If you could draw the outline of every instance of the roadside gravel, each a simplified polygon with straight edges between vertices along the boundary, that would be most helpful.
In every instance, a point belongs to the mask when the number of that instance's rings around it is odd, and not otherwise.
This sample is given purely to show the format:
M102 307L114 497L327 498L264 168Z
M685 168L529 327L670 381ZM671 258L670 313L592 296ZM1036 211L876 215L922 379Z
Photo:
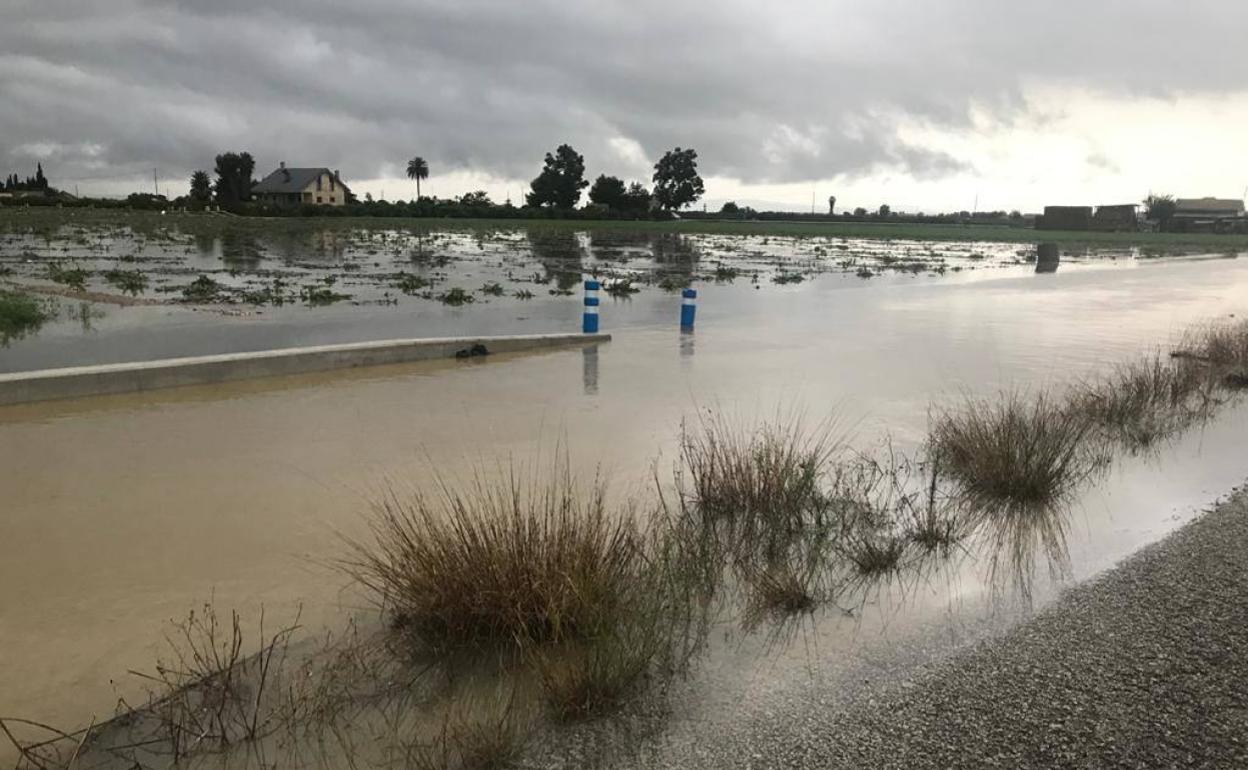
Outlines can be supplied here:
M1089 583L1071 589L1043 613L1002 636L978 644L848 709L781 714L749 728L748 750L730 765L758 767L949 768L1248 768L1248 490L1243 490L1217 509Z

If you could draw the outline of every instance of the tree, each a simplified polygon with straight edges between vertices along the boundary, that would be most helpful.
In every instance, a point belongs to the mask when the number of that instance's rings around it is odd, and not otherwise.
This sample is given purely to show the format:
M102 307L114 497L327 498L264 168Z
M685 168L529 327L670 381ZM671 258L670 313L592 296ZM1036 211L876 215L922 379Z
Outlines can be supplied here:
M568 210L573 209L579 200L582 190L590 184L584 179L584 158L569 145L563 144L556 149L554 154L546 153L543 171L531 183L531 192L526 195L526 203L530 206L552 206L559 209Z
M829 216L834 215L835 211L836 200L837 200L835 195L833 195L828 197L828 205L829 207L828 212Z
M741 210L739 206L733 201L729 201L724 203L719 212L724 215L730 215L734 216L740 214Z
M649 215L653 199L649 190L639 182L633 182L628 186L620 205L620 210L624 213L634 217L645 217Z
M867 210L862 207L855 208L853 213L855 217L861 218L867 216Z
M34 180L35 185L35 189L42 190L46 190L48 187L48 182L43 172L41 163L37 163L37 168Z
M215 185L216 197L219 203L234 204L250 200L251 190L255 183L252 177L255 163L249 152L236 153L228 152L216 156L214 169L217 177Z
M1143 201L1146 208L1146 217L1150 220L1155 220L1163 226L1167 225L1177 210L1177 203L1173 195L1157 195L1151 194Z
M420 183L423 179L427 179L429 175L429 170L428 165L422 157L417 156L408 161L406 172L409 179L415 180L417 188L417 200L421 199L420 187Z
M592 203L605 206L611 209L618 210L622 209L627 193L625 182L613 176L600 175L589 190L589 198Z
M666 210L680 209L698 200L704 192L704 184L697 171L697 152L692 148L685 150L678 147L666 153L655 166L653 181L655 185L653 196L659 205Z
M489 207L493 205L487 192L482 190L479 190L463 194L458 201L462 207Z
M212 194L212 185L208 172L201 170L197 170L192 175L190 181L190 199L196 203L205 204L211 200Z
M888 218L891 214L891 207L887 204L882 204L879 208L878 213L879 218Z

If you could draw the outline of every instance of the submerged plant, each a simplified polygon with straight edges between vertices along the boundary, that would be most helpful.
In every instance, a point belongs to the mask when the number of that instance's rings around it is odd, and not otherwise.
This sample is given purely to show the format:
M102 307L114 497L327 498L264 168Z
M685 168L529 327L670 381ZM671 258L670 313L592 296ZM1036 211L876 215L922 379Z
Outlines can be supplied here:
M1009 392L994 400L968 398L961 409L939 415L932 429L932 444L964 505L969 528L986 534L993 574L1007 564L1019 587L1027 592L1037 547L1046 555L1051 571L1058 571L1065 566L1067 521L1065 507L1081 484L1105 466L1107 459L1093 437L1093 425L1078 411L1042 392L1029 397Z
M1083 387L1075 396L1072 407L1075 411L1100 429L1111 439L1133 449L1151 446L1159 440L1173 435L1208 416L1214 404L1213 380L1206 364L1186 358L1167 360L1155 357L1118 367L1109 377Z
M437 299L444 304L454 306L459 306L474 302L475 298L472 294L459 287L452 287L451 289L438 295Z
M680 448L683 468L689 483L687 494L693 507L704 517L761 520L775 526L800 524L804 516L822 504L821 484L839 444L830 422L819 423L813 429L805 426L799 414L753 425L734 424L722 416L703 417L692 429L687 426L682 432Z
M404 499L392 493L375 506L372 543L351 543L353 557L345 567L388 609L396 626L434 650L467 645L557 642L592 635L619 611L633 585L642 540L631 512L608 510L603 482L579 483L564 460L548 477L510 467L497 478L478 476L466 486L440 480L436 495L415 494Z
M129 270L111 269L104 274L105 280L110 284L124 292L136 296L144 292L149 284L149 278L139 270Z
M26 293L0 289L0 344L6 344L35 330L52 318L53 313L48 304L40 301Z

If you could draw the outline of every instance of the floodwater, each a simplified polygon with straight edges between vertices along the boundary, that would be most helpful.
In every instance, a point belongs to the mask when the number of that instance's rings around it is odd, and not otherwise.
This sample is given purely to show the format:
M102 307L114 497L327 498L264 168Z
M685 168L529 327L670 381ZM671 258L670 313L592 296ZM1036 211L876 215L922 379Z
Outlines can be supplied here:
M837 276L836 287L926 283L935 278L956 281L989 279L1005 274L1136 265L1185 254L1118 246L1066 247L1059 263L1036 263L1029 244L964 241L891 240L832 236L738 235L552 228L534 222L520 229L402 229L389 225L338 228L288 221L256 222L190 217L84 220L10 216L0 220L0 283L56 294L54 319L14 339L0 339L0 372L392 338L569 331L579 326L581 279L588 274L603 279L607 295L628 300L611 305L616 326L663 323L682 286L767 292L790 289L821 276Z
M941 276L886 275L868 281L831 271L791 284L702 284L696 333L678 332L678 300L661 290L603 302L603 327L615 340L591 347L463 362L439 362L0 409L0 486L4 500L0 546L0 713L72 726L111 714L118 697L143 691L130 669L150 669L169 620L210 598L220 607L290 619L300 606L306 627L333 626L356 606L330 562L342 552L340 536L360 533L369 500L387 485L420 485L436 469L463 476L477 464L565 444L579 469L603 465L621 491L644 487L653 468L670 469L681 421L708 407L748 418L797 408L816 419L834 413L852 445L868 449L888 434L903 449L923 438L931 405L1004 388L1067 384L1163 346L1194 322L1227 317L1248 309L1248 259L1129 260L1064 264L1054 275L1019 266ZM783 691L847 678L884 654L880 645L903 647L921 637L927 658L1012 617L988 603L981 570L972 564L948 581L937 581L900 607L872 607L850 622L829 614L781 654L749 639L720 644L685 694L701 706L672 727L674 741L692 742L700 719L742 720ZM1126 459L1078 501L1070 538L1073 578L1085 578L1170 531L1247 476L1248 409L1235 407L1153 455ZM576 303L550 304L552 327L575 324ZM510 307L485 325L495 331L524 329L505 324Z

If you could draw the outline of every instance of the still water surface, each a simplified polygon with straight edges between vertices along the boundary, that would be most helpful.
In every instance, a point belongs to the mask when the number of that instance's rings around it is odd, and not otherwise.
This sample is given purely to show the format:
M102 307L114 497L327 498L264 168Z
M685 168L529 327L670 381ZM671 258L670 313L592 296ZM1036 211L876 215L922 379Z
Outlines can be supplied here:
M118 695L142 691L126 670L149 668L168 621L211 597L219 607L290 617L301 603L305 626L339 623L356 601L327 563L341 553L340 534L359 534L369 500L388 484L421 485L434 467L462 476L483 459L529 458L536 447L565 442L579 468L603 465L620 491L641 490L653 466L670 469L681 420L707 407L746 417L797 407L813 417L835 414L854 447L872 447L887 433L902 449L923 439L931 405L1004 388L1066 384L1165 345L1192 322L1228 317L1248 309L1248 260L1169 260L1081 266L1046 276L1012 268L974 277L860 280L827 274L794 286L757 288L738 284L702 288L697 333L683 336L674 326L678 307L670 294L649 293L604 305L603 325L616 339L594 347L468 362L442 362L0 409L0 586L0 711L69 726L111 714ZM846 676L881 650L937 629L928 657L1012 617L986 602L981 568L969 564L895 608L885 600L851 622L828 614L782 655L740 638L720 646L690 687L706 718L733 719L763 708L775 692ZM1248 470L1248 410L1236 407L1152 457L1126 459L1074 506L1071 544L1074 578L1087 577L1169 531L1242 480Z

